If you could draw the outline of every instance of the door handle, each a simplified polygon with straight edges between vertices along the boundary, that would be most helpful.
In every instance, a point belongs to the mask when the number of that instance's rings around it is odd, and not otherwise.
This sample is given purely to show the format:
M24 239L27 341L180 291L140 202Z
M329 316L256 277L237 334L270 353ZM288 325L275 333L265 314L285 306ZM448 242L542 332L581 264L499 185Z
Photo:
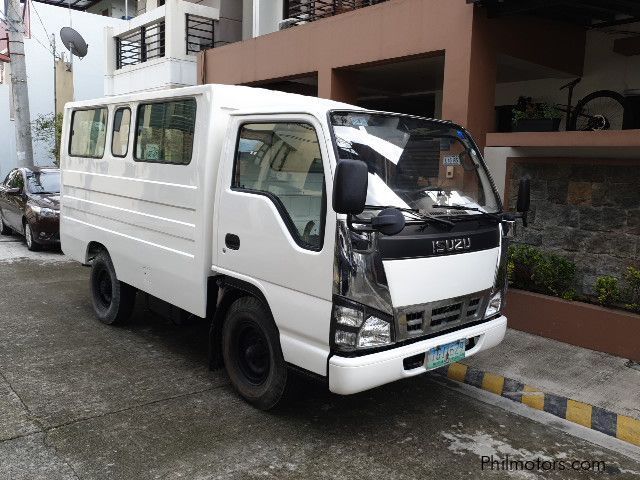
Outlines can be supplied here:
M225 236L225 244L227 248L234 250L238 250L240 247L240 239L237 235L228 233Z

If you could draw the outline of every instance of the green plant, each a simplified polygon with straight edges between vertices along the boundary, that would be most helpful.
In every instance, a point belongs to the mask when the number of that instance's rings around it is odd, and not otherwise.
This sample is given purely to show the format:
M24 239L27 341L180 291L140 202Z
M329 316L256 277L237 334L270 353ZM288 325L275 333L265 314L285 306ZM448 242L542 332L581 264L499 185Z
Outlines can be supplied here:
M606 275L597 278L595 288L598 301L601 305L608 306L612 305L618 301L619 301L621 295L618 278L612 276Z
M512 122L515 126L520 121L526 119L552 119L561 118L561 113L555 105L542 102L540 103L534 103L531 97L520 97L512 112Z
M61 112L54 116L53 112L48 114L39 114L36 119L32 122L32 130L34 141L42 142L50 146L50 152L54 158L54 162L57 167L59 164L59 148L62 130L63 116Z
M640 269L630 266L629 266L625 272L623 277L625 285L624 292L624 296L626 301L625 308L633 311L640 312Z
M572 288L575 280L576 267L574 263L567 259L552 253L542 251L532 246L520 244L513 244L509 250L509 280L514 287L563 298L571 300L575 298L575 292Z

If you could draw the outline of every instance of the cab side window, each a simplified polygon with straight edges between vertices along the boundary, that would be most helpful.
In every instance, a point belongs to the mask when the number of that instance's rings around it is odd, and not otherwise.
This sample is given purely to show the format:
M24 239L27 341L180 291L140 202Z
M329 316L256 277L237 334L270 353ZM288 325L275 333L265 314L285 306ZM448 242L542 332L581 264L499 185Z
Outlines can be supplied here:
M77 110L72 113L71 124L71 132L69 150L69 154L72 156L94 158L102 158L104 153L106 140L107 122L108 109L103 107L93 109Z
M191 162L194 138L196 115L196 101L192 98L179 100L142 104L138 107L136 123L135 161L183 165L187 165Z
M268 196L275 204L297 243L302 247L313 250L321 250L324 230L324 211L325 200L324 173L320 148L316 131L311 125L304 123L285 122L281 123L255 123L243 125L240 130L235 162L232 188Z
M131 110L127 107L122 107L115 110L113 123L113 127L111 148L113 156L122 157L126 157L128 150L129 137L131 118Z

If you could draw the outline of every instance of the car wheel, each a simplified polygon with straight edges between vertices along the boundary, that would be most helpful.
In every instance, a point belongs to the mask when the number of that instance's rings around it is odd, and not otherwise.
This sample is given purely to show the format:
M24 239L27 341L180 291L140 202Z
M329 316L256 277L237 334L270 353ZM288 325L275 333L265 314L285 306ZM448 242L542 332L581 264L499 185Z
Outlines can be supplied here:
M227 313L222 330L222 346L224 363L232 384L238 393L251 404L262 410L268 410L276 406L284 396L287 382L287 369L281 349L278 331L270 313L259 300L253 297L243 297L234 302Z
M4 235L8 235L7 236L12 234L12 230L6 225L2 219L1 214L0 216L0 234Z
M90 279L93 305L95 313L99 320L104 323L110 325L123 324L130 318L135 304L136 289L133 287L118 280L110 256L106 251L102 251L92 261L91 275Z
M26 221L24 228L25 241L27 246L28 250L33 251L37 251L41 248L39 244L35 242L30 224Z

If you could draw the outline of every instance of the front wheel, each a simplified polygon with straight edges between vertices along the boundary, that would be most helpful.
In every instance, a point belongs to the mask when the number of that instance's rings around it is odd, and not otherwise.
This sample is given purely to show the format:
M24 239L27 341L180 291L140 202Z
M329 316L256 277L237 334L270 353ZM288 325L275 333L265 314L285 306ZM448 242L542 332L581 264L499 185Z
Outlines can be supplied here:
M136 289L129 285L122 282L117 279L115 270L109 255L106 251L102 251L92 260L91 277L91 290L94 310L96 315L101 322L110 325L123 324L129 319L134 308Z
M283 397L287 382L287 368L281 350L278 331L270 314L260 301L253 297L244 297L235 301L229 309L222 328L222 346L225 368L236 391L251 404L262 410L268 410L276 406Z
M39 244L37 244L33 238L33 233L30 225L27 221L24 226L25 240L28 250L33 251L38 251L39 249Z

